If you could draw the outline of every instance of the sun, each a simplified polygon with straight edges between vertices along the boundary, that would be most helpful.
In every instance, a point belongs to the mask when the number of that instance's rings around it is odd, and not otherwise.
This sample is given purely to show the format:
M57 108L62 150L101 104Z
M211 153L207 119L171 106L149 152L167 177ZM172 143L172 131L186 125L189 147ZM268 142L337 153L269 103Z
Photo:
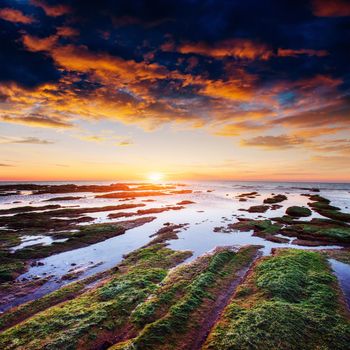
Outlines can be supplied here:
M153 182L157 182L162 180L164 178L164 174L163 174L159 172L153 172L149 174L148 175L148 179Z

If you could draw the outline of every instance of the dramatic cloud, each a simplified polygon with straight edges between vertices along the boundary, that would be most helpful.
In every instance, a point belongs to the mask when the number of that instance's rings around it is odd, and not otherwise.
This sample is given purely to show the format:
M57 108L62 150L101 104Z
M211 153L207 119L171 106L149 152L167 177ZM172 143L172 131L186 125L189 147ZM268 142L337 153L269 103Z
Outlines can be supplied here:
M0 121L35 127L72 128L81 120L98 121L109 120L141 126L144 130L154 130L165 124L180 124L186 128L204 128L208 134L234 138L242 146L253 146L271 150L299 146L309 148L313 140L325 134L339 139L339 133L349 130L350 88L349 6L347 1L327 1L285 2L270 0L266 3L259 1L216 1L210 2L178 0L163 2L136 1L77 1L33 0L26 2L0 0L0 12L2 52L0 58ZM89 141L117 143L97 134L76 137Z

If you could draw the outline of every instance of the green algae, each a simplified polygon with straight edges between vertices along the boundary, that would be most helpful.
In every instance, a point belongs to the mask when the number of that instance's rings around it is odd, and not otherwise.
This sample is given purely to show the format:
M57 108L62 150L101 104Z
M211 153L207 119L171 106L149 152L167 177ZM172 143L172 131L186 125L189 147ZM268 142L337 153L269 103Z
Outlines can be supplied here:
M163 280L167 273L168 269L174 266L189 256L190 252L175 252L160 244L150 247L142 248L128 255L110 280L101 286L80 295L75 298L36 314L25 321L4 331L0 336L0 347L5 350L16 349L48 349L52 350L75 349L82 344L84 349L94 349L100 345L107 333L111 337L125 325L132 310L158 288L158 284Z
M198 333L198 328L208 315L220 292L220 287L224 286L223 282L237 278L235 272L252 261L253 257L256 253L256 247L246 247L236 253L227 249L219 250L212 257L205 256L188 266L175 270L171 278L164 283L164 287L158 290L155 296L136 308L132 315L133 322L141 329L137 337L115 345L111 349L115 350L140 349L144 350L153 349L191 349L194 341L193 333Z
M283 226L278 223L274 223L270 220L264 220L244 219L246 220L236 222L236 223L231 224L227 225L229 230L234 230L245 231L254 230L254 233L260 237L261 237L265 238L269 236L274 235L280 232L282 227Z
M64 301L72 298L77 295L77 293L84 289L86 283L80 282L76 282L64 287L31 302L23 304L16 308L12 309L5 313L0 316L0 330L2 330L16 324L22 320L27 318L54 305Z
M288 236L296 236L299 238L313 240L311 239L322 240L331 242L346 243L350 243L350 226L344 224L340 222L328 221L326 220L314 219L309 222L305 222L299 221L295 222L284 228L283 227L282 233Z
M209 336L204 349L220 350L237 349L340 349L347 349L350 341L350 324L343 314L336 285L335 278L330 271L325 258L319 253L294 250L282 250L273 256L262 260L255 268L249 278L241 288L244 292L238 292Z

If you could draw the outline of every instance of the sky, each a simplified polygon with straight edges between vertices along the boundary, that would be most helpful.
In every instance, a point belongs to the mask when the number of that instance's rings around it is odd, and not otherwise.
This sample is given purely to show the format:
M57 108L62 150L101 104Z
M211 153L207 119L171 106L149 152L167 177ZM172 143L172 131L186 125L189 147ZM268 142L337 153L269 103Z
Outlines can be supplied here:
M152 172L163 173L166 180L232 180L315 181L350 182L350 0L307 0L303 1L265 0L166 0L101 0L97 1L79 0L0 0L0 180L16 181L49 180L143 180Z

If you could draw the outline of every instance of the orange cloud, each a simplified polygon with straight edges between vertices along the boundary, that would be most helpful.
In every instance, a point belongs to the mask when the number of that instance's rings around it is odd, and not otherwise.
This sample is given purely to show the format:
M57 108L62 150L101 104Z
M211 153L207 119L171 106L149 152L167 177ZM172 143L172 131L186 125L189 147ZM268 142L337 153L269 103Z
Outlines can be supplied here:
M56 43L58 39L59 38L55 35L50 36L45 38L41 38L30 35L29 34L25 34L22 38L24 46L30 51L47 51L51 49Z
M200 55L218 58L229 57L234 57L238 59L244 59L251 60L258 59L267 60L272 56L272 52L266 45L246 39L230 39L218 42L212 45L203 42L195 43L188 43L180 44L176 49L176 51L184 54L198 54ZM175 47L170 42L162 46L163 51L173 51Z
M322 57L328 55L328 52L324 50L302 49L296 49L280 48L277 50L277 54L265 44L246 39L239 39L229 39L210 45L204 42L194 43L183 43L177 46L172 41L165 42L160 49L166 52L171 52L175 51L184 54L196 54L215 58L219 59L227 57L233 57L237 59L254 60L258 59L267 60L274 56L282 57L304 55Z
M167 70L157 64L146 64L143 62L138 63L131 60L128 61L121 58L109 55L105 53L90 53L87 48L83 46L66 45L58 47L52 49L51 54L58 64L68 70L84 72L94 71L102 76L108 72L108 74L113 73L118 75L121 77L130 81L134 81L138 79L150 79L163 78L166 74Z
M34 22L35 21L33 17L24 14L20 11L15 9L9 8L2 8L4 9L0 9L0 17L1 19L15 23L30 24Z
M52 5L43 0L31 0L31 2L34 6L41 7L47 15L53 17L57 17L66 14L70 12L70 8L68 5L60 4Z
M62 27L57 27L57 35L61 36L62 37L70 37L79 35L79 31L77 29L67 26L60 26Z
M348 1L344 0L314 0L313 3L313 11L316 16L323 17L335 17L350 16L350 4Z
M257 76L254 75L247 72L242 68L232 67L228 64L225 67L227 78L224 80L220 79L216 80L212 80L203 78L202 80L198 80L198 83L202 84L201 93L205 95L217 98L220 98L237 101L250 101L253 97L257 91L256 86Z

